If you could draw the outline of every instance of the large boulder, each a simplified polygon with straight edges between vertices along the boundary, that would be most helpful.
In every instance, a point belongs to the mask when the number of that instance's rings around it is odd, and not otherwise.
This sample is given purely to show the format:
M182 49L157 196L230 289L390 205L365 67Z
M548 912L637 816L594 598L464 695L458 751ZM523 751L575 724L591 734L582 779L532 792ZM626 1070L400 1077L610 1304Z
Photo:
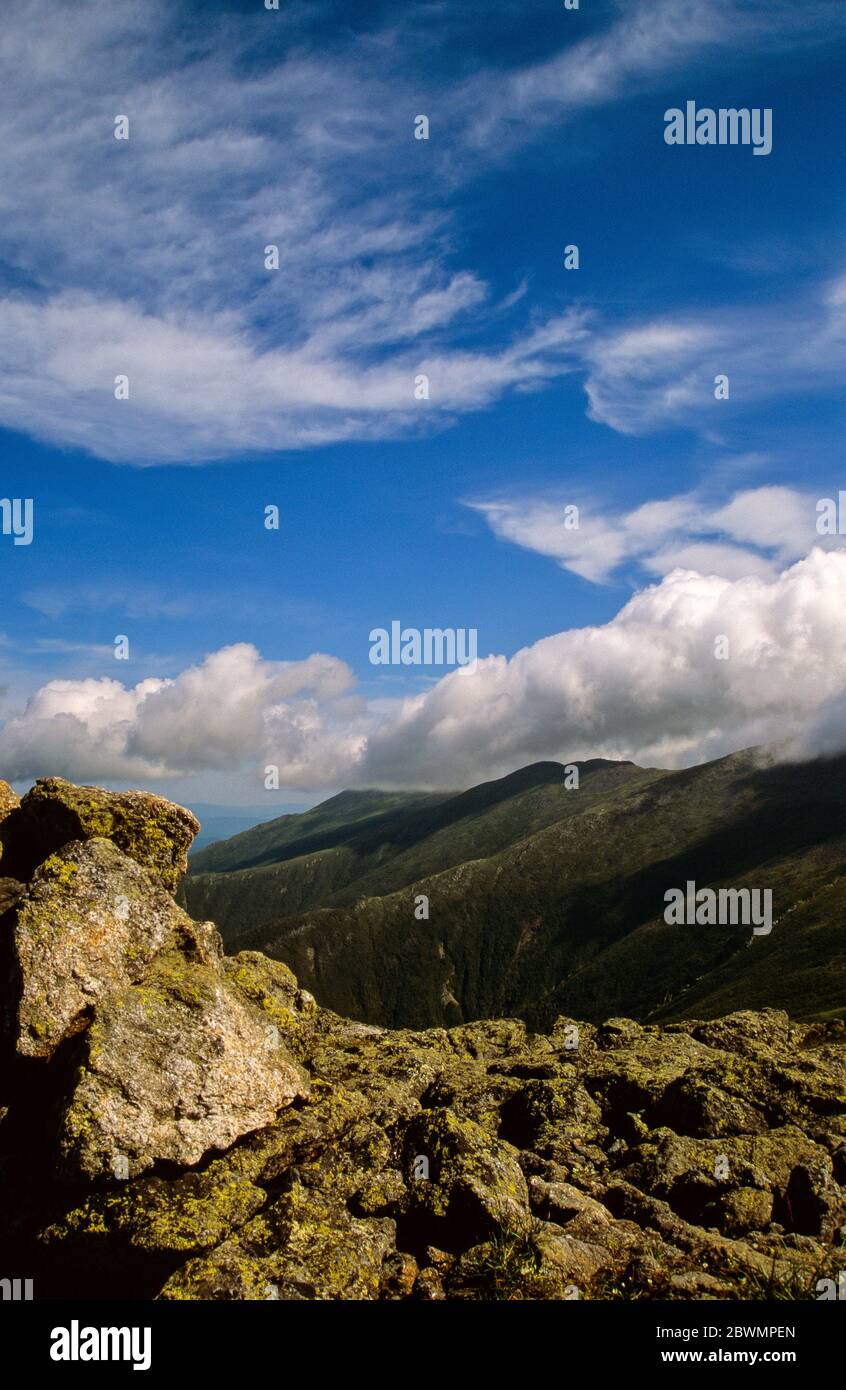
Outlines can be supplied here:
M191 1166L211 1151L226 1149L238 1138L271 1123L281 1109L309 1093L306 1076L281 1046L279 1028L271 1023L211 966L191 961L178 951L157 957L141 983L109 994L94 1010L94 1019L85 1036L85 1054L61 1119L60 1152L64 1175L69 1178L134 1177L162 1161Z
M37 870L18 908L14 943L21 986L18 1008L17 1051L24 1056L49 1057L64 1039L86 1025L89 1009L112 990L122 989L140 979L155 956L167 946L193 941L202 929L188 918L154 877L106 839L71 843L49 857Z
M3 872L12 877L27 881L42 862L71 841L108 838L129 857L153 872L170 894L175 892L187 868L187 852L200 827L191 811L152 794L140 791L112 792L95 787L77 786L61 778L41 778L0 826L0 838L3 844Z

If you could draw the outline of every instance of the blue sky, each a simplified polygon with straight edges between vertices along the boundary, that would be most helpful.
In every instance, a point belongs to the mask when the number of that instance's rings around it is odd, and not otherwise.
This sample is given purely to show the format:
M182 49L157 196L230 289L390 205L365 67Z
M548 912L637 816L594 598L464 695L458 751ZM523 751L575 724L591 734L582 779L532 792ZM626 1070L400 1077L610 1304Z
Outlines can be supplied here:
M815 503L846 485L842 450L846 353L844 5L742 0L583 0L578 12L557 3L369 6L224 3L35 5L11 0L0 46L3 216L0 222L3 496L34 499L34 543L0 537L4 586L1 760L18 786L46 773L160 790L190 801L309 803L346 784L463 785L542 757L620 756L677 766L757 741L839 747L843 700L839 621L846 583L840 540L815 533ZM479 673L371 665L369 632L398 618L407 627L476 628ZM748 146L670 147L663 141L665 109L685 105L772 109L773 152L757 158ZM731 633L732 659L715 664L712 639ZM581 507L578 533L560 528L567 503ZM280 270L263 268L266 243L280 246ZM414 400L414 376L429 375L430 400ZM279 792L264 793L266 766L280 767ZM116 374L129 375L130 400L113 399ZM130 661L115 661L115 635L130 637ZM579 245L580 269L563 269L565 245ZM714 399L715 374L729 375L730 399ZM116 115L129 116L130 139L114 140ZM413 139L417 114L429 116L429 140ZM280 507L279 531L263 528L268 504Z

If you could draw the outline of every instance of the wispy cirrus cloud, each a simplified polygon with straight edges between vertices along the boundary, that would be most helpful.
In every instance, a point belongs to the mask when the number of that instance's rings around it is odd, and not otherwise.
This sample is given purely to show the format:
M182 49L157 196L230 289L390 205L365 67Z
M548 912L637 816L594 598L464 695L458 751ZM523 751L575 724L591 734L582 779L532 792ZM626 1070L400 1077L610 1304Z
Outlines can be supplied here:
M846 18L835 0L807 0L800 18L793 4L779 0L651 0L647 3L616 0L612 21L598 31L577 39L541 60L504 72L475 74L455 92L454 105L465 117L464 141L474 148L505 153L527 140L532 133L582 112L652 89L656 83L695 64L701 67L716 59L724 65L752 47L759 53L827 43L846 31Z
M622 433L639 434L683 424L704 431L719 429L722 412L744 409L775 397L826 392L841 381L846 367L846 274L812 288L799 299L794 296L763 306L759 301L687 315L681 312L656 319L614 327L598 325L584 351L585 385L591 418ZM729 400L715 399L716 376L729 377Z
M80 447L104 458L136 462L191 461L417 431L465 410L480 408L510 389L542 384L568 369L567 355L579 332L579 316L549 314L545 325L499 324L498 340L468 348L461 341L469 323L500 322L503 309L473 270L451 268L446 213L419 188L421 149L411 135L415 106L397 33L361 33L322 52L309 42L301 10L279 17L213 19L151 1L140 27L137 16L101 0L69 13L12 0L0 44L0 171L1 253L15 271L0 302L0 423L54 443ZM117 374L129 377L130 400L117 402L112 391ZM430 401L415 399L415 378L423 372L430 378ZM130 118L130 140L112 138L117 114ZM280 270L265 268L264 246L279 247ZM257 59L256 42L274 35L272 42L272 57ZM39 117L32 128L20 119L21 98Z
M770 44L816 41L841 23L840 10L819 2L798 10L786 0L673 0L625 5L583 39L572 30L556 55L504 69L482 64L469 46L466 68L431 78L427 98L437 119L437 140L414 142L411 123L420 101L417 58L451 41L453 22L421 28L412 17L383 28L313 32L308 7L287 6L285 14L213 15L151 0L140 10L97 0L70 9L56 0L7 0L0 46L0 253L6 269L0 301L0 423L46 440L130 463L185 462L415 433L487 406L511 390L537 389L576 369L588 370L592 412L616 428L635 428L631 359L624 336L595 327L583 311L530 313L520 285L497 296L474 268L457 264L450 189L501 160L541 127L610 101L698 60ZM683 410L694 395L700 341L681 345L690 367L673 389ZM114 401L113 382L120 373L130 378L130 400ZM430 401L414 399L414 377L430 376ZM130 140L112 138L117 114L130 117ZM279 245L280 270L264 269L266 244ZM659 373L667 370L666 337L651 358ZM647 392L657 419L661 383Z
M169 593L163 589L151 586L114 583L105 578L98 583L82 584L44 584L25 592L22 597L27 606L49 618L56 619L71 613L91 611L99 612L118 610L133 618L185 618L196 612L198 605L208 601L207 596L194 596L182 593Z
M324 606L315 600L293 596L281 597L270 589L245 589L231 582L219 588L208 587L189 591L182 587L133 582L104 575L95 583L44 583L24 592L21 601L29 608L52 620L79 614L112 614L116 619L163 620L176 623L201 617L237 616L251 618L264 613L270 603L278 621L294 626L324 624L329 620Z

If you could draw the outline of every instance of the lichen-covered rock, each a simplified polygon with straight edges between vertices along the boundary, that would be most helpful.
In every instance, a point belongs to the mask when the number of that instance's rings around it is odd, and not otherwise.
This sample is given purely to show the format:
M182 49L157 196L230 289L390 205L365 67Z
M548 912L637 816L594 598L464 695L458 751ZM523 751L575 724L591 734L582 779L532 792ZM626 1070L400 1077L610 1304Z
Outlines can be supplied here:
M788 1044L790 1039L790 1018L783 1010L767 1009L756 1012L744 1010L722 1018L691 1026L689 1030L692 1036L710 1047L741 1056L756 1058L771 1052L774 1047L782 1047Z
M537 1175L529 1179L529 1192L532 1211L545 1220L564 1225L587 1212L595 1220L606 1222L610 1220L607 1209L599 1202L567 1182L548 1182Z
M419 1274L417 1262L412 1255L402 1251L395 1251L385 1258L382 1268L380 1288L380 1297L389 1300L408 1298L413 1291Z
M298 998L300 992L296 978L287 966L280 962L273 961L257 952L244 952L222 960L222 967L229 981L244 997L261 1010L268 1024L276 1026L285 1037L287 1042L291 1042L301 1023L304 1014L308 1015L308 1007L304 1010Z
M16 879L0 877L0 918L17 905L25 891L25 885Z
M286 969L251 952L208 970L311 1074L311 1093L192 1172L131 1178L94 1193L41 1233L52 1254L73 1268L132 1268L138 1259L169 1261L169 1269L142 1267L142 1291L168 1299L492 1299L814 1297L815 1281L839 1258L837 1214L842 1208L840 1136L830 1134L830 1089L841 1084L844 1058L830 1028L801 1057L818 1081L806 1097L805 1128L793 1124L759 1132L759 1117L774 1108L773 1075L797 1062L791 1041L763 1051L757 1060L709 1047L676 1028L585 1030L578 1052L508 1024L475 1030L395 1032L351 1024L323 1010L299 1010L296 982ZM724 1085L753 1088L749 1133L694 1136L649 1121L668 1093L670 1118L679 1077L713 1075ZM660 1060L655 1088L641 1087L639 1052ZM159 957L137 990L153 985L170 957ZM167 987L160 1002L167 1015L178 1003L178 992ZM634 1077L641 1111L624 1111Z
M159 1296L165 1300L212 1298L341 1300L378 1298L382 1285L384 1262L394 1249L396 1229L392 1220L356 1219L329 1197L294 1183L291 1190L275 1201L241 1230L237 1246L230 1242L208 1256L193 1259L166 1282Z
M355 1218L329 1194L294 1183L289 1191L246 1227L242 1239L247 1249L264 1252L272 1278L280 1288L280 1296L298 1295L312 1299L373 1299L379 1295L384 1260L395 1248L396 1224L388 1218Z
M666 1203L647 1195L631 1184L616 1181L608 1186L605 1199L614 1216L630 1219L652 1235L655 1258L649 1291L650 1297L663 1298L696 1296L690 1287L691 1276L698 1272L718 1281L722 1291L708 1296L743 1299L762 1298L814 1299L815 1285L821 1269L837 1266L840 1256L836 1249L827 1249L813 1241L799 1246L780 1231L760 1236L753 1233L747 1240L731 1239L677 1216ZM642 1275L635 1286L642 1297ZM624 1280L621 1292L633 1286Z
M832 1163L826 1151L792 1125L761 1135L696 1139L680 1136L667 1129L656 1130L619 1171L642 1190L667 1201L673 1210L687 1219L699 1220L727 1189L754 1188L771 1192L780 1205L790 1204L793 1229L819 1234L825 1194L832 1191ZM791 1190L796 1200L790 1203Z
M706 1209L704 1215L706 1220L713 1218L713 1223L722 1234L735 1238L745 1236L754 1231L765 1231L771 1221L773 1209L773 1195L771 1191L748 1187L740 1187L721 1194L711 1208Z
M3 850L4 873L28 881L39 864L71 841L108 838L127 855L158 876L167 891L174 893L187 868L187 852L200 827L192 812L153 794L139 791L111 792L95 787L77 786L61 778L40 778L0 827Z
M619 1258L601 1246L592 1244L552 1223L528 1222L510 1228L492 1239L466 1250L446 1280L449 1296L466 1299L518 1299L568 1300L580 1298L605 1274L609 1273Z
M4 851L2 836L2 824L6 819L20 804L20 799L7 782L0 780L0 862L2 862ZM8 869L2 868L0 873L7 873Z
M262 1301L275 1300L280 1297L278 1286L273 1284L263 1261L247 1254L233 1241L221 1243L209 1256L193 1258L166 1281L157 1297L164 1301Z
M20 805L20 799L9 784L0 778L0 821L2 821L9 813Z
M18 1017L17 1049L22 1056L50 1057L59 1043L85 1023L87 1013L99 999L140 979L158 952L181 941L206 942L202 925L193 923L152 875L105 839L71 843L47 859L36 872L18 908L14 944L21 983Z
M135 1176L163 1160L184 1165L196 1164L208 1151L225 1149L240 1137L272 1122L280 1109L308 1093L303 1074L280 1045L277 1028L264 1023L260 1015L209 966L190 962L176 951L156 958L142 983L110 995L95 1007L93 1021L85 1036L85 1054L61 1119L60 1150L63 1168L68 1177L94 1179L116 1174Z
M520 1019L488 1020L424 1031L392 1030L343 1019L320 1007L287 967L251 950L226 959L214 924L191 922L170 897L195 825L188 813L140 793L111 794L52 780L39 785L0 821L6 854L0 879L1 1167L0 1241L52 1296L194 1299L321 1300L815 1298L818 1281L841 1269L846 1227L846 1028L840 1020L799 1024L774 1009L660 1026L616 1017L596 1026L560 1017L548 1034L532 1034Z
M603 1139L608 1132L603 1124L600 1107L573 1076L563 1078L530 1080L516 1090L502 1108L502 1133L513 1143L551 1158L558 1156L564 1143L576 1139Z
M158 1177L145 1177L133 1182L122 1182L110 1191L96 1191L44 1231L45 1245L108 1234L131 1250L171 1254L202 1251L216 1246L258 1212L266 1203L266 1193L243 1173L213 1162L206 1171L190 1171L169 1180Z
M439 1243L449 1249L457 1238L469 1243L497 1230L502 1224L516 1223L528 1218L528 1191L525 1178L508 1145L491 1139L482 1128L470 1120L460 1120L448 1109L423 1112L407 1126L403 1144L403 1170L407 1189L406 1211L434 1236L440 1231Z
M606 1025L604 1030L597 1030L596 1042L587 1049L589 1063L583 1081L588 1091L600 1100L606 1112L616 1117L627 1112L646 1112L649 1116L662 1101L668 1089L688 1072L713 1060L713 1054L705 1045L682 1033L668 1034L635 1026L637 1031L622 1032L618 1027L611 1029Z
M420 1271L413 1287L413 1296L422 1301L443 1301L446 1297L442 1276L436 1268L430 1266Z

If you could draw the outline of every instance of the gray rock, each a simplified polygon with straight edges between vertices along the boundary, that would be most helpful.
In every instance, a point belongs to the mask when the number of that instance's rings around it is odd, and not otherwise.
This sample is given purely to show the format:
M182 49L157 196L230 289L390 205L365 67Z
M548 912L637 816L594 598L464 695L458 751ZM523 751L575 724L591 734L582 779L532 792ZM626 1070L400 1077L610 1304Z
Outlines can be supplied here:
M94 1179L115 1175L134 1177L163 1160L189 1166L211 1151L226 1149L238 1138L272 1122L278 1111L309 1092L304 1074L279 1045L279 1033L214 967L191 962L173 951L156 959L142 983L112 994L95 1008L94 1020L86 1036L86 1055L61 1118L60 1151L64 1177Z
M23 1056L49 1057L61 1041L87 1024L88 1010L109 992L138 981L159 951L183 941L206 953L213 952L216 932L206 924L193 924L157 880L109 841L96 839L67 845L39 867L18 909L15 931L15 947L21 983L18 1017L17 1051Z
M111 792L95 787L77 786L61 778L45 778L38 781L0 826L4 872L27 881L39 864L71 841L107 838L131 858L154 873L169 892L174 893L187 868L187 852L199 829L199 823L190 811L153 794L139 791Z

